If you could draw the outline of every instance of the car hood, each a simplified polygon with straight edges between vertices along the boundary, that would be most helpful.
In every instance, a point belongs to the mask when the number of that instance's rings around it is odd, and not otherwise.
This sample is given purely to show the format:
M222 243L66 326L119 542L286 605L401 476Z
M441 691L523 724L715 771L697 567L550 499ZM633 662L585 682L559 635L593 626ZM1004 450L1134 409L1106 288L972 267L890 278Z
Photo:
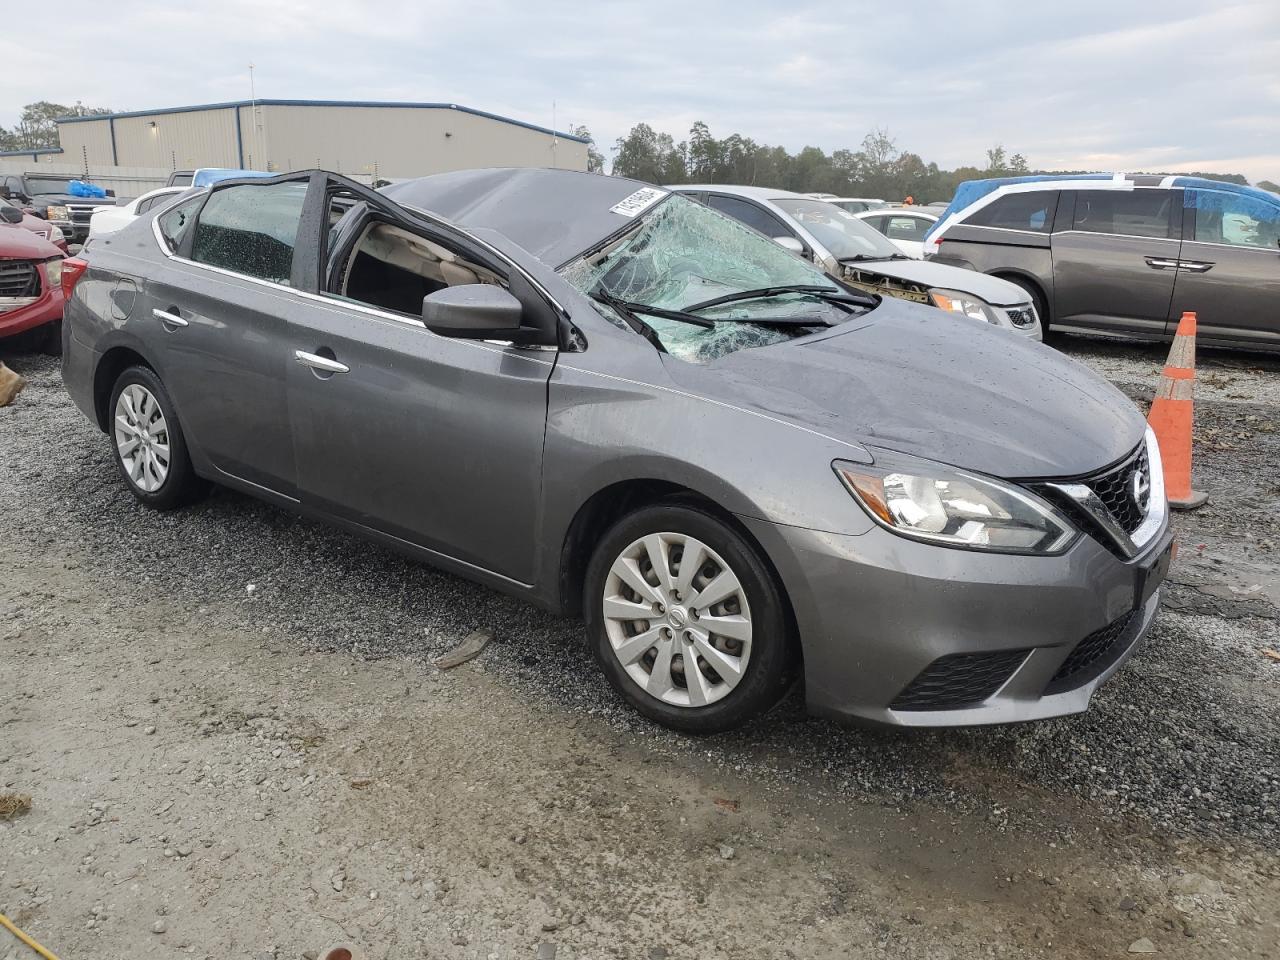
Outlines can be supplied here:
M45 205L74 205L114 206L118 202L112 197L106 197L100 198L75 196L67 194L37 194L33 198L35 202Z
M1134 449L1144 436L1145 422L1130 399L1092 371L1048 347L1009 332L942 315L933 308L888 299L868 315L855 318L827 332L766 347L739 350L701 367L668 359L668 370L688 389L867 447L874 456L877 449L897 451L999 477L1023 479L1080 476L1116 462Z
M41 260L61 256L61 251L47 240L20 224L2 224L0 228L0 258L13 259Z
M929 288L950 289L974 294L991 304L1001 306L1026 303L1029 297L1020 287L1008 281L973 270L926 260L904 259L846 263L842 265L867 273L878 273L890 278L913 282Z

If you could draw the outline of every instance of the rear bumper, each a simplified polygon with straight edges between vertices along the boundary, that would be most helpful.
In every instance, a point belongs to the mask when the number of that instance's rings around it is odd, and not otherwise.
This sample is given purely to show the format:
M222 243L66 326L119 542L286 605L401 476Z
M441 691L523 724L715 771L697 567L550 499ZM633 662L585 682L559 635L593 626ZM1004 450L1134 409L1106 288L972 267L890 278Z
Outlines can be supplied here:
M1149 628L1158 609L1164 568L1145 574L1173 539L1167 525L1137 560L1124 562L1086 535L1059 557L1025 557L949 549L911 541L877 527L860 536L836 535L742 518L775 563L792 603L804 651L807 705L812 712L871 724L901 726L964 726L1018 722L1083 712L1097 689L1129 657Z

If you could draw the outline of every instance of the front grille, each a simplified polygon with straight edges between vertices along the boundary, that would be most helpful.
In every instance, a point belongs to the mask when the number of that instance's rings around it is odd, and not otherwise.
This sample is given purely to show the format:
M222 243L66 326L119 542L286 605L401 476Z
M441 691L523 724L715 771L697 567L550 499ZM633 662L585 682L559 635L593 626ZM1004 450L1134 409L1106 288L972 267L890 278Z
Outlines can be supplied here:
M0 260L0 297L30 297L40 295L40 281L38 272L34 261L18 260Z
M1122 559L1128 559L1131 555L1116 539L1105 523L1096 518L1085 505L1060 487L1065 484L1082 485L1092 491L1117 526L1131 537L1143 523L1151 507L1151 486L1150 465L1145 442L1119 465L1089 477L1038 484L1035 489L1070 516L1080 528L1090 533L1111 552ZM1141 503L1134 496L1135 476L1140 470L1146 479L1138 485L1145 492Z
M979 705L997 691L1021 664L1029 653L1026 649L988 653L971 653L947 655L932 662L890 703L890 709L904 711L947 710L961 709Z
M1046 694L1060 692L1078 687L1096 678L1115 662L1126 651L1136 638L1141 619L1140 610L1136 609L1082 639L1064 661L1052 678L1045 690Z
M1013 308L1005 310L1011 323L1016 327L1023 328L1028 327L1033 325L1035 321L1035 313L1032 307L1026 307L1022 308Z
M1149 464L1145 443L1139 449L1138 455L1112 471L1084 481L1096 494L1124 531L1131 535L1139 527L1146 516L1149 505L1149 492L1146 502L1141 504L1133 498L1133 475L1140 470L1148 477L1147 490L1149 491Z
M92 214L103 205L98 205L68 204L70 218L73 223L80 225L89 225Z

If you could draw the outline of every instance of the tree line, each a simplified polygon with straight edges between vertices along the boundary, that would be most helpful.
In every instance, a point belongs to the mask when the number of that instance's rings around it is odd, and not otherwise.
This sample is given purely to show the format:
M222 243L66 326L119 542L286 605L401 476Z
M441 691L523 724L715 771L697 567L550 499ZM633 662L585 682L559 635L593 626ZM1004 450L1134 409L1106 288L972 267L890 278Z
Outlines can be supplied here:
M0 127L0 151L31 150L60 147L56 122L58 118L79 115L99 115L114 112L108 108L96 107L85 107L78 102L74 107L47 101L40 101L25 106L17 123L11 128Z
M1009 154L1001 144L988 149L984 166L963 166L948 171L912 152L900 150L887 130L878 128L865 136L859 150L837 149L829 155L819 148L807 146L794 155L781 146L769 146L735 133L721 140L713 137L707 123L698 120L681 142L641 122L614 143L611 174L664 185L702 182L768 186L800 192L825 192L843 196L865 196L899 201L909 196L921 203L950 199L960 181L987 177L1024 175L1032 172L1061 174L1092 172L1033 170L1022 153ZM0 152L59 147L56 119L76 115L99 115L114 112L107 108L39 101L25 106L15 127L0 127ZM606 161L585 126L576 126L572 133L588 141L588 169L603 174ZM1243 184L1250 182L1240 174L1201 173L1196 175ZM1261 180L1259 186L1280 194L1280 184Z
M1096 172L1034 169L1025 156L997 144L986 152L985 164L944 169L912 152L901 150L886 128L867 133L858 150L838 149L829 154L810 145L793 154L782 147L762 144L736 133L722 139L713 137L707 124L699 120L691 128L687 138L677 142L669 133L659 132L641 122L614 143L611 174L659 184L714 183L767 186L799 192L824 192L836 195L901 200L909 196L919 203L950 200L959 182L972 179L1040 173L1061 174ZM1241 174L1199 173L1192 174L1246 185L1250 182ZM604 158L593 148L592 168L603 173ZM1265 180L1259 186L1280 193L1278 185ZM579 135L589 135L584 128L578 128Z

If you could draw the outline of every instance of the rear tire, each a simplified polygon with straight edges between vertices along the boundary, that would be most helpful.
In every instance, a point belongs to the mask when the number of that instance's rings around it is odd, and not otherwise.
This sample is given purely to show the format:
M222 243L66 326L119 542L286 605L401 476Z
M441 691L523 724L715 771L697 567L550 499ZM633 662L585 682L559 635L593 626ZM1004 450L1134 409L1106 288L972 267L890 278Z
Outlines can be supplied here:
M195 474L188 453L184 436L171 400L160 378L148 367L137 365L126 368L117 378L111 393L107 427L117 468L131 493L143 504L156 510L170 510L190 503L207 493L208 484Z
M691 734L711 734L733 729L764 713L786 693L795 674L796 646L788 608L773 574L756 548L728 524L697 504L674 501L644 507L618 521L600 540L585 577L583 606L591 649L610 683L640 713L662 725Z

